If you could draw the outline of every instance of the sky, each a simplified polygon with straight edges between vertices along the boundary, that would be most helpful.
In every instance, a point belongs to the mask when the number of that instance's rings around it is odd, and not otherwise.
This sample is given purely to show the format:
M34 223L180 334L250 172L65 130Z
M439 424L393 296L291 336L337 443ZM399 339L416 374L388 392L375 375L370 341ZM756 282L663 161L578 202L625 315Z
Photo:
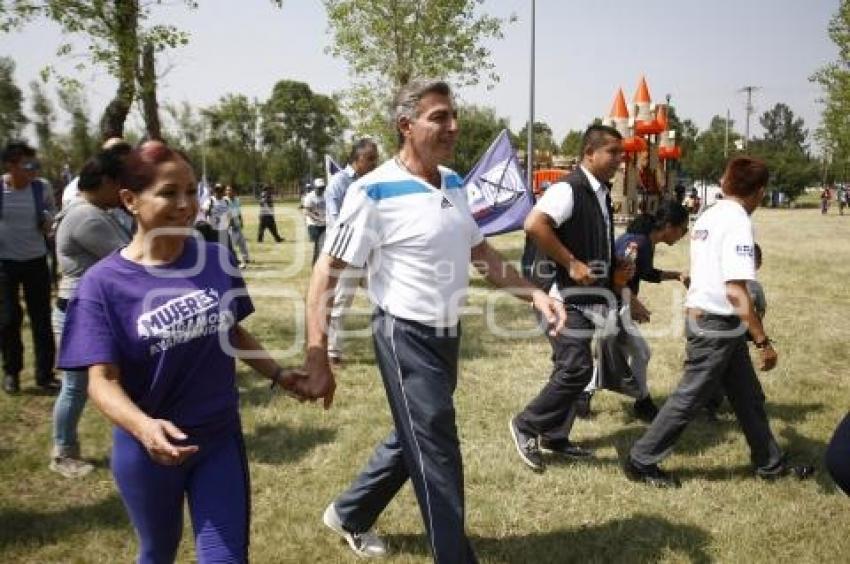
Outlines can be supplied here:
M617 89L621 86L630 102L641 74L645 74L653 101L662 102L668 93L680 117L691 119L703 130L713 117L729 110L739 132L744 130L746 96L738 90L749 85L760 87L753 95L752 135L759 136L758 116L778 102L784 102L813 130L819 125L821 89L808 78L820 67L838 58L826 30L831 15L837 11L839 0L647 0L638 3L622 0L536 0L536 73L535 120L549 123L558 141L571 129L581 129L595 118L607 115ZM198 10L189 10L178 0L154 8L154 21L171 23L191 34L189 46L170 51L160 60L160 103L189 101L193 106L213 105L223 94L238 93L265 100L279 79L306 81L314 91L327 94L346 89L352 82L345 63L325 52L331 38L324 9L319 0L284 0L283 8L275 8L269 0L200 0ZM492 107L518 131L529 118L531 0L486 0L481 9L500 17L516 16L516 21L505 26L503 39L486 42L501 80L489 89L483 84L458 91L461 101ZM40 22L0 38L0 55L15 59L17 84L28 96L29 84L48 63L82 82L95 120L114 93L116 83L103 68L73 69L79 59L56 58L56 47L64 40L57 26Z

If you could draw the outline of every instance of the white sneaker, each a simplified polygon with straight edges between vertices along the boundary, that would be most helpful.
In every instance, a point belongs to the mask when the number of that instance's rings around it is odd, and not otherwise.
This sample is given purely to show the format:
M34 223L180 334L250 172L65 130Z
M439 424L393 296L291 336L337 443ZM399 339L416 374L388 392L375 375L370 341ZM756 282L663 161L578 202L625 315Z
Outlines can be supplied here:
M386 545L372 530L362 533L351 533L345 530L332 502L324 512L322 520L327 527L344 538L348 543L353 552L359 556L367 558L378 557L384 557L387 553Z
M49 466L50 470L58 473L67 478L77 478L82 477L88 474L94 469L93 465L82 460L69 457L54 457Z

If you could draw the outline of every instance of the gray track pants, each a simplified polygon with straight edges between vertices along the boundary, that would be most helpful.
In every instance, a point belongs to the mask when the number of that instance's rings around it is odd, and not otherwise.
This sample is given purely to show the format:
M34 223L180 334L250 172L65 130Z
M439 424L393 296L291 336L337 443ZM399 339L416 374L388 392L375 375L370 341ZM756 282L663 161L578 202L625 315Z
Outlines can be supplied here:
M470 564L478 561L465 533L463 471L452 396L456 387L459 344L459 328L453 335L421 324L400 319L378 310L373 319L374 346L395 426L389 437L377 447L367 465L348 490L337 497L334 504L345 528L353 532L362 532L369 529L409 477L419 504L434 559L438 564Z

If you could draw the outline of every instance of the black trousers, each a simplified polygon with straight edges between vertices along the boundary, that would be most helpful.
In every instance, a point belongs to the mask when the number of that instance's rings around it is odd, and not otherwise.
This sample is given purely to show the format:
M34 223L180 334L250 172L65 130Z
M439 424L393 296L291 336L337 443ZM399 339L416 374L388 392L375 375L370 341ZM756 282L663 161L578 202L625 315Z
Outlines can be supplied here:
M313 242L314 250L313 248L312 264L316 264L315 263L324 245L326 230L326 225L307 225L309 239Z
M850 414L847 414L837 427L828 446L825 459L827 468L836 483L842 490L845 494L850 495Z
M23 358L24 348L21 336L23 313L20 301L21 287L30 322L35 355L35 378L38 385L52 380L55 355L55 345L51 325L51 280L46 257L42 257L25 261L1 260L0 265L4 272L3 291L2 340L3 370L5 374L17 376L23 368Z
M562 430L570 417L574 401L591 380L593 373L593 361L591 349L591 343L595 327L582 313L569 307L565 329L557 337L551 337L553 368L548 382L538 394L515 419L517 427L525 433L543 436L550 439L564 438Z
M452 396L456 387L459 346L459 334L451 335L421 324L396 318L378 309L372 321L376 356L386 391L395 428L375 450L367 465L351 486L333 502L345 528L352 532L363 532L371 528L381 513L409 478L412 482L435 562L439 564L470 564L478 561L465 533L463 471Z
M645 466L656 464L669 454L678 438L703 405L712 398L720 386L725 390L751 451L751 461L756 468L771 469L782 462L783 454L770 429L765 407L765 397L751 361L745 333L733 334L740 325L740 320L735 316L718 316L708 315L695 320L688 319L686 354L684 373L678 387L667 400L645 433L631 448L631 459L638 464Z
M280 236L278 232L274 216L270 215L259 215L258 242L263 242L264 234L267 229L269 231L276 242L280 242L283 240Z

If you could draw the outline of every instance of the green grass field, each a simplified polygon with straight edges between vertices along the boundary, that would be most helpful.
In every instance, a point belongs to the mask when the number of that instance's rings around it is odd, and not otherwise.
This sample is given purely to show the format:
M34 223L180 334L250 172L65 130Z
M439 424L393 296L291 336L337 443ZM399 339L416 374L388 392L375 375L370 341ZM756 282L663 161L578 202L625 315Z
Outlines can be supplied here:
M850 554L850 501L837 491L821 464L832 429L849 408L847 281L850 276L850 218L808 210L761 210L756 214L757 236L765 251L761 276L768 298L767 328L780 354L779 368L762 376L773 429L783 446L796 457L819 465L816 480L766 483L751 478L747 447L730 412L722 414L720 424L698 421L691 425L664 466L683 478L683 489L664 492L626 481L619 468L619 460L645 427L627 414L628 399L601 392L594 401L595 418L577 423L573 439L596 450L596 460L588 463L552 463L544 475L533 474L517 458L507 432L507 420L539 390L549 373L549 346L542 337L505 338L484 330L486 316L472 312L464 318L463 359L456 403L465 465L468 531L483 562L847 562ZM390 428L390 418L367 336L349 343L349 362L338 374L337 400L331 411L270 394L266 384L239 366L243 421L252 473L251 556L258 563L350 562L356 559L319 521L324 506L348 483ZM110 442L108 424L90 404L80 425L84 454L99 465L97 471L81 480L67 480L47 470L53 399L26 392L17 397L0 396L0 562L130 562L135 555L136 541L106 465ZM299 221L280 222L286 243L250 243L256 262L245 273L258 310L245 324L271 349L299 351L302 344L294 320L302 315L308 268L297 268L308 249ZM650 387L661 402L679 379L685 342L680 333L682 290L672 283L643 285L642 294L654 316L646 331L654 352L650 368ZM410 488L406 487L378 522L378 529L391 545L393 562L430 562L419 512ZM506 329L532 328L528 307L507 297L498 300L493 322ZM685 268L688 242L675 247L658 248L656 263L663 268ZM510 259L519 260L523 238L516 233L493 241ZM471 304L476 311L496 295L475 279ZM193 562L192 537L188 523L178 560ZM256 211L246 206L249 238L254 238ZM366 314L351 317L351 328L366 327ZM31 372L23 373L24 386L32 386ZM286 363L298 363L300 352Z

